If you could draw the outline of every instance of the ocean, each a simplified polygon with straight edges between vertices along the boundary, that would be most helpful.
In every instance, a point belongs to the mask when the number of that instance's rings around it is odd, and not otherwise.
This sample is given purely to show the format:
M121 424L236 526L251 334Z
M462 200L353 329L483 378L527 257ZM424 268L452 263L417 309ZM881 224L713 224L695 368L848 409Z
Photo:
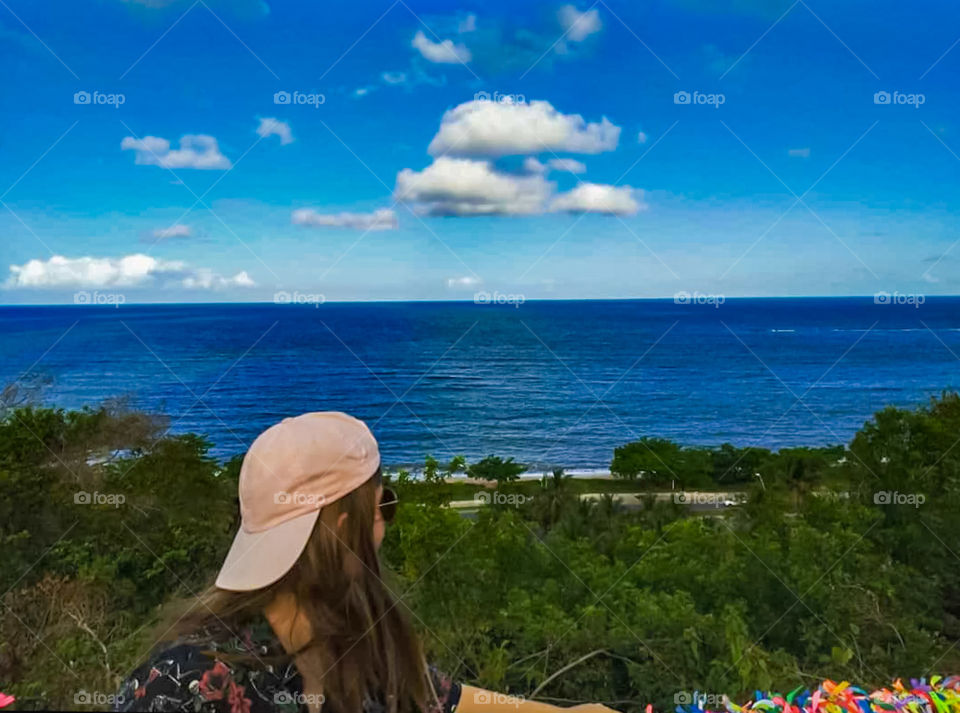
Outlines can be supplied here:
M493 453L541 468L560 466L579 472L606 469L616 447L644 436L666 437L685 444L781 447L846 443L876 411L888 405L914 407L960 384L960 298L890 299L878 304L871 298L728 299L719 304L696 300L529 301L519 305L454 302L383 302L379 303L25 306L0 307L0 385L28 377L49 380L39 396L46 404L74 408L126 396L132 406L168 414L173 431L207 435L218 458L243 452L258 432L284 417L314 410L343 410L367 421L380 441L385 463L392 466L421 464L428 453L443 461L458 453L474 460Z

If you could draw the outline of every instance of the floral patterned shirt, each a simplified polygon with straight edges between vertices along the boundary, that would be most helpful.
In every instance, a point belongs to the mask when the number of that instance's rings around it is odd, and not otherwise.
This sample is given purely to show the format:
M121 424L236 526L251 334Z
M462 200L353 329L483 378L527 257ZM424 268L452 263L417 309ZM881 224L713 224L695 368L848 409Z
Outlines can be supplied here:
M266 619L261 617L234 634L204 634L192 636L156 653L123 682L115 699L114 711L156 711L182 713L302 713L307 711L308 696L304 695L302 679L292 660L283 649ZM454 713L459 702L462 687L431 666L428 670L439 703L423 713ZM376 700L366 700L363 713L384 713L385 707Z

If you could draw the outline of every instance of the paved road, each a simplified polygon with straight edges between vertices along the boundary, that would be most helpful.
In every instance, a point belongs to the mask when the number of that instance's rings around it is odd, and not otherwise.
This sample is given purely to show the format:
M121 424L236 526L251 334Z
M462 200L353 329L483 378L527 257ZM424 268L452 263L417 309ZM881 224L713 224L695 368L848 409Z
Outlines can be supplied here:
M725 509L744 503L746 497L744 493L736 491L725 492L683 491L654 493L657 500L662 502L673 501L683 505L693 512L706 512ZM488 504L495 498L503 498L503 504L514 504L516 495L497 494L496 491L481 491L477 496L486 496L485 500L479 497L468 500L452 501L449 506L461 510L473 510ZM642 507L642 496L625 493L614 493L614 498L617 503L628 509L638 509ZM598 500L605 494L597 493L586 493L581 495L581 499Z

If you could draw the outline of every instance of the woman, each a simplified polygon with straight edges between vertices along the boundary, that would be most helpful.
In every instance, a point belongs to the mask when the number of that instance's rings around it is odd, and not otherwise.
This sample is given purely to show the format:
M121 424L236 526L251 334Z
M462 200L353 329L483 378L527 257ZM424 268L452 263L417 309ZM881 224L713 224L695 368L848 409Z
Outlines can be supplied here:
M418 710L433 713L534 713L561 709L456 683L425 663L419 640L381 576L377 553L397 504L394 494L382 488L379 449L365 423L339 412L321 412L286 419L260 434L244 458L238 483L242 524L213 587L160 637L176 639L123 682L114 710L253 713L285 711L348 713L399 713ZM585 705L574 710L610 713L603 705Z

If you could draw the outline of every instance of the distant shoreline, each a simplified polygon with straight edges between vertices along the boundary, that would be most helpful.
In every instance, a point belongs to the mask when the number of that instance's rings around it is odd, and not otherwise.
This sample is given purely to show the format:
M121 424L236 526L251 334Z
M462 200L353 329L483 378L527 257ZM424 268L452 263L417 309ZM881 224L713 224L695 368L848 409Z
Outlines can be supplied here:
M593 470L584 469L580 470L564 470L564 476L585 479L615 479L613 475L608 468ZM496 485L496 481L473 478L464 473L448 477L444 479L446 483L455 484L479 485L487 487ZM517 477L521 480L538 480L546 476L550 476L553 471L528 471L521 474Z

